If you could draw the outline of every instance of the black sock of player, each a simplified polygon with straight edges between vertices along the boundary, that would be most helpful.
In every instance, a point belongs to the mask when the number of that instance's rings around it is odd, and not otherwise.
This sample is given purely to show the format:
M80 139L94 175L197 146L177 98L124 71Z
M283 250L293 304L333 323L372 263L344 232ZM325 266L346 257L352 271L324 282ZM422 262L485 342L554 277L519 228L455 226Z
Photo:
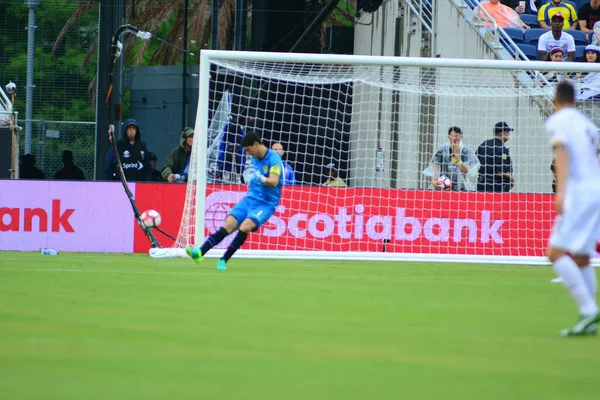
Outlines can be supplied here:
M201 247L201 253L203 257L211 248L212 248L221 242L228 234L224 227L222 227L207 239Z
M222 259L227 262L233 255L243 244L245 241L247 237L248 233L239 230L237 235L234 239L221 259Z

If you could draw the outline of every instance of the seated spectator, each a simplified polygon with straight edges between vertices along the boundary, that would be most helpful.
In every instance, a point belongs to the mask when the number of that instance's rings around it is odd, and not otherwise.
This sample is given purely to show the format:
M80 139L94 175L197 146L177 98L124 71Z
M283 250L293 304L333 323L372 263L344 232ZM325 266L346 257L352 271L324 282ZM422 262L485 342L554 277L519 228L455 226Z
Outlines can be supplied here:
M551 30L552 28L552 19L557 13L562 15L564 22L564 29L575 29L575 25L578 20L577 12L571 4L562 2L562 0L551 0L551 2L545 4L540 7L538 14L538 20L540 24L540 28Z
M338 172L336 168L334 163L331 163L326 166L329 170L329 176L327 181L323 184L324 186L337 187L347 187L347 184L339 177Z
M57 180L85 180L84 174L82 170L74 164L73 159L73 153L69 150L64 150L62 154L62 160L64 167L55 174L54 179Z
M274 143L272 146L272 150L278 153L282 159L284 170L284 175L283 173L284 181L283 185L295 185L296 181L295 174L293 169L288 162L283 160L284 158L284 151L283 147L281 143Z
M549 52L554 48L559 47L563 49L563 61L572 61L575 59L576 49L575 42L573 36L563 31L564 21L564 16L560 13L555 13L552 17L551 24L552 22L552 30L541 35L538 41L538 60L547 60Z
M31 154L26 154L21 157L19 169L19 179L38 180L42 180L46 178L44 172L36 167L36 162L35 157Z
M585 49L584 55L577 61L585 63L600 63L600 47L593 45L587 45ZM577 79L581 79L590 73L587 72L579 72L576 76Z
M156 169L157 163L157 157L155 153L154 152L150 152L151 173L151 181L163 181L163 179L160 172Z
M585 52L583 57L579 60L580 62L595 63L600 63L600 47L599 47L595 45L587 45L585 49Z
M506 28L529 29L530 27L523 22L516 11L505 5L500 3L499 0L490 0L482 3L474 9L475 15L482 21L484 22L487 27L491 27L494 25L493 21L490 21L488 16L479 7L483 8L493 19L499 27Z
M587 34L593 30L595 25L600 19L600 0L590 0L590 2L581 6L578 11L579 21L578 22L580 30Z
M559 82L565 79L569 79L568 74L563 72L557 72L549 71L543 73L543 77L549 82ZM555 62L563 62L563 58L564 54L563 50L560 46L552 48L546 61Z
M463 145L463 134L460 127L453 126L448 129L448 142L442 145L433 156L428 166L424 171L424 175L431 179L431 188L438 190L443 190L444 186L438 182L438 178L443 175L449 178L452 181L451 190L456 191L460 191L475 190L474 184L469 184L466 176L476 176L480 165L479 161L474 152L467 147Z
M193 143L194 131L192 128L186 128L181 132L180 139L180 144L170 152L166 159L165 164L161 173L163 179L169 182L184 182L187 180L190 157Z
M592 72L588 73L582 73L577 75L578 89L578 93L576 93L576 98L578 101L591 100L597 100L600 96L600 72ZM586 46L585 61L589 63L600 63L600 48L593 45Z
M502 4L503 4L513 9L520 14L527 14L538 15L539 8L541 7L541 0L501 0Z

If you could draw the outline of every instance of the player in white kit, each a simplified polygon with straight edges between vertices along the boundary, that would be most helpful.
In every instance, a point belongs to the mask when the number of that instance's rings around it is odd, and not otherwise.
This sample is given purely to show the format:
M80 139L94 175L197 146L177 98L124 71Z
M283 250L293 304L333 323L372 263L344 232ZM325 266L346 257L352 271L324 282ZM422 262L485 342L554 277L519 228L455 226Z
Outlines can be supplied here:
M596 247L600 224L600 167L598 156L600 139L597 127L584 115L575 109L575 94L573 86L567 82L561 82L557 87L554 99L555 111L546 121L546 130L551 136L550 142L556 154L557 189L555 203L557 214L546 255L553 264L556 272L562 277L565 286L577 302L580 314L578 322L571 328L562 330L561 336L596 334L596 324L600 320L599 309L595 299L597 287L596 275L589 261Z

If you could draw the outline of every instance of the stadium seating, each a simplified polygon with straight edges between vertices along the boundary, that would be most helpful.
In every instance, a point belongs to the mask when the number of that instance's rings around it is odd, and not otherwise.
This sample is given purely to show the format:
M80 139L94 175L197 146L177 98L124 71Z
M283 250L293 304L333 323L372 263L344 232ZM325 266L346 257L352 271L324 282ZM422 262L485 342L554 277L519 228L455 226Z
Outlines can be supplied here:
M587 43L587 39L586 35L583 31L575 30L565 30L564 32L568 33L573 36L575 43L576 46L582 45L586 45Z
M538 41L540 36L548 31L544 29L538 28L536 29L530 29L525 31L524 34L524 43L532 45L537 46Z
M589 32L587 36L588 42L588 44L591 44L593 40L594 31L593 30Z
M516 44L523 43L524 43L523 36L523 32L521 29L513 28L504 28L504 30L507 34Z
M576 52L575 61L579 61L581 59L585 56L585 50L586 46L581 45L577 45L579 46L576 46Z
M536 60L538 59L537 54L538 54L537 49L537 47L529 44L518 44L519 49L526 55L529 60Z
M540 27L537 15L527 14L520 14L519 16L524 23L532 28L538 28Z

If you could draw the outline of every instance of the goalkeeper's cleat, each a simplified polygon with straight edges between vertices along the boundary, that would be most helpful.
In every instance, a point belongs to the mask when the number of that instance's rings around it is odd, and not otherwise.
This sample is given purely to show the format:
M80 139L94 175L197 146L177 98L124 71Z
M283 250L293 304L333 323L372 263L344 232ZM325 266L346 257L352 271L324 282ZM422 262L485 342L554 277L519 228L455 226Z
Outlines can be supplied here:
M218 262L217 267L218 270L226 270L227 268L226 261L222 259L221 258Z
M190 247L191 246L186 246L185 250L188 255L189 256L197 263L198 263L202 261L202 256L198 249Z
M600 322L600 314L596 312L596 314L588 316L580 316L578 322L572 328L564 329L560 331L560 336L566 337L571 336L576 336L593 335L597 334L597 323Z
M563 278L560 276L551 280L551 283L560 283L564 282Z

